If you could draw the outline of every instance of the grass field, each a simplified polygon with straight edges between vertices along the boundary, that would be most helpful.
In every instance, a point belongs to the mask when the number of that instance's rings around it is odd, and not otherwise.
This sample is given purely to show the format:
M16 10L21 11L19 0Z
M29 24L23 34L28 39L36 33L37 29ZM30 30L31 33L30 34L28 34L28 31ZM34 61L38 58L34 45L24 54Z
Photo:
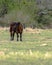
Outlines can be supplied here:
M22 42L18 41L17 43L16 39L16 34L15 36L15 40L14 41L10 41L9 31L5 30L0 30L0 65L52 65L52 30L50 29L48 30L43 30L38 33L34 33L30 32L31 33L27 32L29 31L23 32L23 41Z

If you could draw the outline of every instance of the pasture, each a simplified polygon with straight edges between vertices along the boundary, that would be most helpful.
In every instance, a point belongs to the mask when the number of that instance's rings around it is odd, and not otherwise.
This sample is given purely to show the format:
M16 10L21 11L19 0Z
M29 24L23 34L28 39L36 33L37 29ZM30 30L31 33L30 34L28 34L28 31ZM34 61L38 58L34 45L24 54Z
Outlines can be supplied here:
M44 30L38 29L37 30L33 30L29 31L31 30L27 31L29 30L24 30L23 35L23 41L22 42L18 41L17 43L16 38L16 34L15 36L15 40L14 41L10 41L10 35L8 30L0 30L0 65L52 65L52 29L47 30L49 29Z

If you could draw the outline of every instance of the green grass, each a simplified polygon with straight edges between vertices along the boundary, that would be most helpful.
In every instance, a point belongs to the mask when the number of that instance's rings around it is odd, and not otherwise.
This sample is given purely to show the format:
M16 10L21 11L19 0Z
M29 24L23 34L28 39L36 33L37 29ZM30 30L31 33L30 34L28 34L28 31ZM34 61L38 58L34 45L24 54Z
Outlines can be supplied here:
M23 35L23 41L22 42L18 41L17 43L16 38L16 34L15 36L15 40L14 41L10 41L9 31L0 31L0 65L52 65L52 30L44 30L40 33L32 33L24 32Z

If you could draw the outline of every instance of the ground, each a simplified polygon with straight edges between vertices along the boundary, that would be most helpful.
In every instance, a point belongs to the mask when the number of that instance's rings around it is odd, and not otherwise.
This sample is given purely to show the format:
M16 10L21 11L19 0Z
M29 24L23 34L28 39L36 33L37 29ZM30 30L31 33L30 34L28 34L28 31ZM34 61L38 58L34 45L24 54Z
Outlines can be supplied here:
M52 65L52 29L44 29L46 30L40 29L36 29L26 28L23 32L23 41L22 42L18 41L17 43L16 38L16 34L15 36L15 40L14 41L10 41L10 37L9 30L5 28L4 29L0 29L0 65Z

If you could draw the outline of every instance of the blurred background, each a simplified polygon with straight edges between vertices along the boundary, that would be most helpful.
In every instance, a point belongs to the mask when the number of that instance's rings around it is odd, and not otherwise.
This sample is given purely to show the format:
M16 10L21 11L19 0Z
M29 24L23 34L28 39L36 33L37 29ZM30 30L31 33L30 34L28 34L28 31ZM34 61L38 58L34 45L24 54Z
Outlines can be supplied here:
M9 26L10 23L13 22L18 22L19 21L23 23L24 27L38 28L44 28L42 29L48 28L52 28L52 0L0 0L0 26L4 27Z

